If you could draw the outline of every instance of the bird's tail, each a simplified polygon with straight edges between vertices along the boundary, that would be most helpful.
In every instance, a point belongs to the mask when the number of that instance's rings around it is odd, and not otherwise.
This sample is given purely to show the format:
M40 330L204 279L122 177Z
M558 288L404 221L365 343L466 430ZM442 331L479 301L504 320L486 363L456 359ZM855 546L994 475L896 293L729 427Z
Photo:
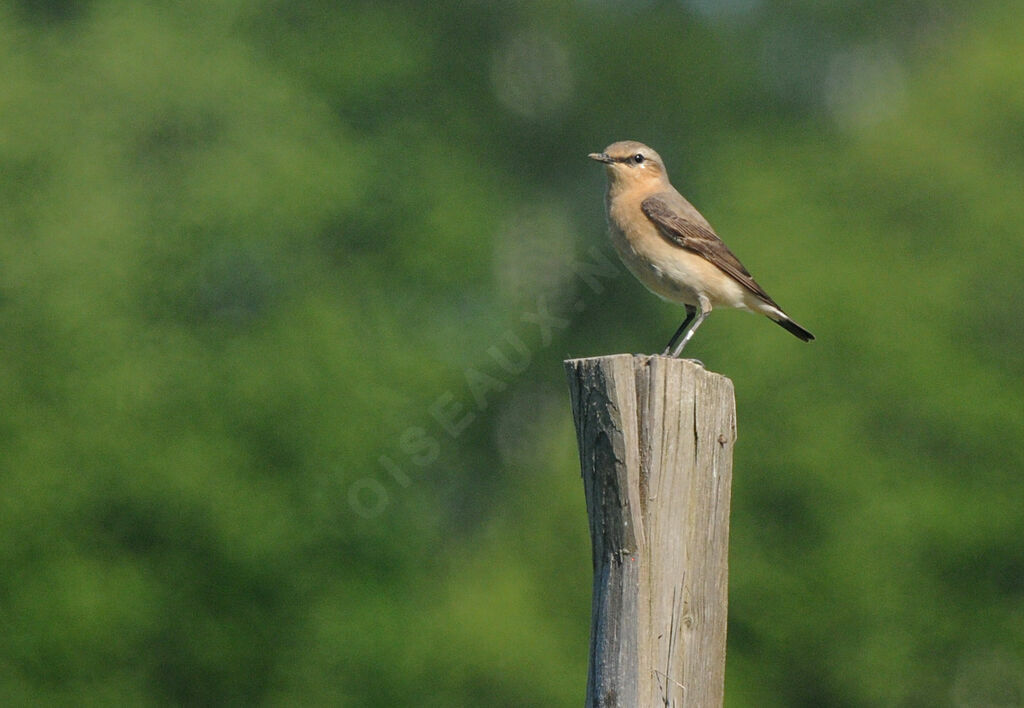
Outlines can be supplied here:
M807 342L815 339L814 335L784 315L778 319L773 318L775 322L800 339Z

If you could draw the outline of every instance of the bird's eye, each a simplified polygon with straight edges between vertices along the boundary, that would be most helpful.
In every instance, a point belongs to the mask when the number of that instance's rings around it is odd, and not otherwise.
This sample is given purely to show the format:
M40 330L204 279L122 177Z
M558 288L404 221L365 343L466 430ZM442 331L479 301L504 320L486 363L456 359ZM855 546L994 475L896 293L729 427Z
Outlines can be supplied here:
M633 161L637 164L641 164L643 163L645 158L642 154L638 153L633 156Z

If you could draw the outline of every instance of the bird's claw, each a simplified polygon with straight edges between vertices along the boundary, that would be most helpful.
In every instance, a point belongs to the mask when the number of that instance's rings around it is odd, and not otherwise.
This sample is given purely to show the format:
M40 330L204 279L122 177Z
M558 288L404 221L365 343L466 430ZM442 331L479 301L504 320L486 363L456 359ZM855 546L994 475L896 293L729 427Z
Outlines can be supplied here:
M696 359L692 358L684 358L672 357L670 352L667 348L660 356L671 358L676 358L682 361L688 361L693 363L703 368L706 368L701 360Z

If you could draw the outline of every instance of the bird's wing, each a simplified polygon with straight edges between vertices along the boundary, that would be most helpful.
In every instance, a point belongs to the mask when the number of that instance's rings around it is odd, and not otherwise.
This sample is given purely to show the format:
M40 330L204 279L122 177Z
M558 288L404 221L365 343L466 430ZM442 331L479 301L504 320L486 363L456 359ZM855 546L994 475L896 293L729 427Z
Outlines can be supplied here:
M660 234L671 243L699 255L723 271L767 303L775 307L779 307L753 278L743 265L706 223L700 223L681 214L670 206L664 197L656 195L643 200L641 209L657 228Z

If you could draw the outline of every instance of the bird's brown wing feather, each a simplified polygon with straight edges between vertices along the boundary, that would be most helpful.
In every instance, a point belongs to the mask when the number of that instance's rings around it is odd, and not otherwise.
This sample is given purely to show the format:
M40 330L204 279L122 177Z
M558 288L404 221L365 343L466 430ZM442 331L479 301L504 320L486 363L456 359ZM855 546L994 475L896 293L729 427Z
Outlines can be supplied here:
M767 303L775 307L779 307L753 278L743 265L714 232L711 228L687 218L671 208L665 200L658 196L652 196L642 202L641 209L657 228L660 234L671 243L699 255L723 271Z

